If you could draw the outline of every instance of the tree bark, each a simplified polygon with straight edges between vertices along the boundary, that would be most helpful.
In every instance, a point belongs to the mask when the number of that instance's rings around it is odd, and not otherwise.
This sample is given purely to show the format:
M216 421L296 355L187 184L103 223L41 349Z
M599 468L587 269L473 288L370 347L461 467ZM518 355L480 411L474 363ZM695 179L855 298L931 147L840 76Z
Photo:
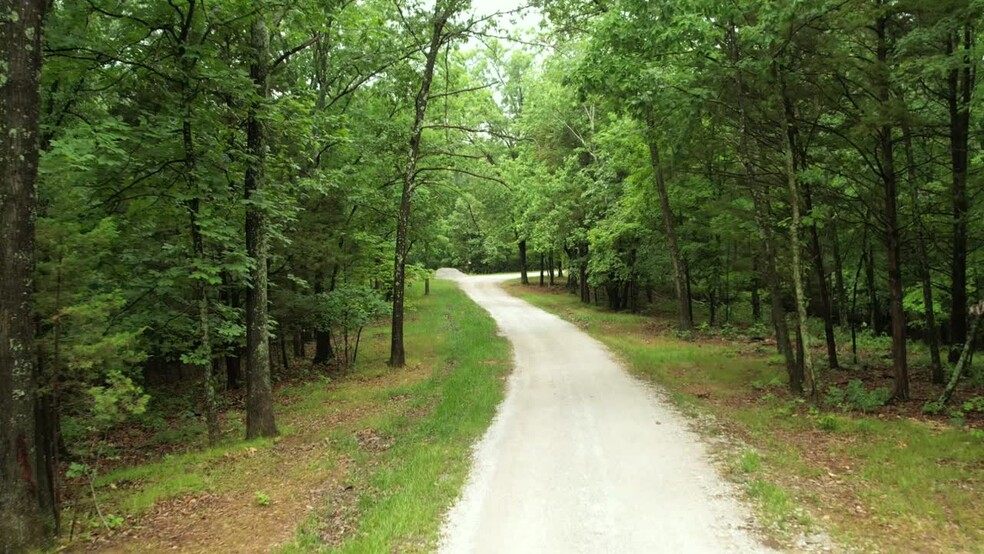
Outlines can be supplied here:
M794 155L790 137L791 128L786 109L779 109L782 126L780 131L788 198L792 214L790 225L790 233L792 264L792 273L798 321L799 334L803 360L803 367L810 396L816 402L819 398L819 390L810 348L811 344L806 308L807 302L803 278L801 255L801 237L800 192L794 164ZM774 65L774 73L778 82L780 98L785 102L786 93Z
M901 276L900 231L897 212L897 180L894 162L893 126L889 123L884 123L878 129L876 135L880 157L884 194L885 210L884 214L888 263L888 276L892 339L892 352L894 371L894 382L893 397L899 401L909 400L909 384L906 354L906 325L903 304L903 286ZM887 31L887 15L880 15L876 21L875 29L878 37L876 55L885 75L879 76L877 80L879 99L887 110L892 99L887 75L889 49Z
M881 332L879 312L878 298L875 280L875 275L874 268L875 264L874 255L874 249L867 237L864 243L864 248L867 254L864 261L865 265L865 271L866 287L868 295L868 316L869 328L873 333L877 334Z
M941 408L948 403L969 363L973 351L974 341L981 320L984 315L984 300L972 309L973 321L971 325L967 340L964 344L957 362L955 366L950 380L940 398L938 403Z
M753 319L757 322L761 320L761 302L760 291L761 285L759 276L760 264L758 255L753 255L752 262L752 275L750 285L750 290L751 296L750 301Z
M843 259L841 254L839 236L837 231L836 216L830 221L828 226L834 265L835 291L837 302L838 324L842 326L848 325L848 303L845 284L843 276Z
M541 253L540 256L540 265L539 286L542 287L545 285L545 255Z
M935 384L942 384L945 378L943 371L940 348L941 339L935 316L935 307L926 241L926 231L924 226L915 177L916 167L911 131L908 125L904 124L902 128L904 139L904 150L906 158L906 172L911 201L915 218L917 235L915 239L917 254L916 267L922 287L926 329L927 334L926 338L930 348L931 359L930 372L930 381Z
M828 358L828 367L833 370L839 367L833 321L833 305L823 261L823 255L818 228L814 220L810 227L811 243L811 248L816 275L818 279L822 314L824 321L825 336ZM805 206L808 214L812 215L813 207L811 189L807 184L804 188L805 196Z
M266 214L261 204L264 186L265 142L265 126L258 112L269 95L268 87L269 35L263 13L254 16L250 32L250 45L252 52L250 75L256 89L256 98L250 107L247 120L247 146L248 160L245 174L244 189L246 204L246 247L248 255L252 261L246 298L246 385L247 389L246 408L246 439L278 435L274 417L270 361L270 348L267 328L268 316L268 244Z
M527 254L527 241L524 239L518 241L518 246L521 269L521 282L525 285L529 285Z
M971 58L973 35L968 22L963 33L961 61L962 67L955 67L949 72L947 97L950 123L950 147L952 176L951 185L953 242L951 265L951 310L949 339L952 344L959 345L965 342L967 335L967 262L969 205L967 195L968 150L970 122L970 107L973 90L973 62ZM948 39L947 53L952 56L961 48L960 31L954 31ZM951 351L952 356L960 351L958 346Z
M39 423L40 410L39 399L40 374L36 355L33 305L34 239L37 204L36 190L40 108L39 84L41 65L41 38L46 1L41 0L4 3L0 17L0 176L0 342L0 515L0 550L7 552L32 551L46 547L56 531L57 519L48 438L43 436L44 426Z
M394 265L394 278L392 300L391 346L389 363L391 367L402 368L405 364L404 325L405 282L406 262L408 251L408 227L411 208L411 200L416 181L417 165L420 158L421 142L436 61L442 44L445 40L444 29L453 12L453 6L446 6L439 0L436 4L431 34L419 90L415 100L415 109L414 122L410 135L407 164L403 178L401 199L398 213Z
M768 217L769 211L768 202L756 182L756 171L752 160L748 129L748 117L743 100L745 93L740 69L736 68L736 82L738 90L737 103L740 121L738 154L753 201L754 218L758 229L761 247L761 270L769 291L771 306L771 316L776 334L777 348L784 357L790 388L795 394L803 394L803 375L795 360L790 341L789 332L776 262L777 252L773 231ZM740 55L734 22L728 24L728 40L731 62L737 65L740 60Z
M552 288L555 284L554 261L554 256L552 250L549 256L548 263L549 273L548 271L549 279L549 284Z
M693 318L691 308L687 298L685 273L686 269L679 250L676 235L674 217L669 203L665 180L655 128L656 124L654 115L650 109L646 114L647 140L654 183L657 190L673 273L674 283L678 304L678 324L681 330L688 330L693 328Z

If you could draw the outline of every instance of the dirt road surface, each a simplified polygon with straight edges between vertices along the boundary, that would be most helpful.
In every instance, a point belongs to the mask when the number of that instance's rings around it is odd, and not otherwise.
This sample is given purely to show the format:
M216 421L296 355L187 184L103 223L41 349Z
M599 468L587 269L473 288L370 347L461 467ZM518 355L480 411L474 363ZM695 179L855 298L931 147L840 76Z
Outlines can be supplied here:
M511 276L466 276L454 270L441 270L437 277L455 279L469 296L489 311L514 346L516 367L495 420L475 449L473 467L463 495L449 513L442 534L440 552L448 554L497 553L678 553L769 552L750 531L750 513L735 498L735 490L716 473L698 436L691 432L682 416L640 382L629 376L604 347L573 325L507 294L499 285Z

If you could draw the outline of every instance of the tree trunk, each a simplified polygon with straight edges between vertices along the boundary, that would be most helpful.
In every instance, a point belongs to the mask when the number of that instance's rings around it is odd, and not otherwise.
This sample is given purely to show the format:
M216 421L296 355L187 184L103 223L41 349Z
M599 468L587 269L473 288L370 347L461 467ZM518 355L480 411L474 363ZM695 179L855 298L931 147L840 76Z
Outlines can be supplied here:
M758 275L759 271L759 255L753 255L752 264L752 274L750 286L751 300L750 300L753 319L757 322L761 320L761 305L760 290L761 286L760 279Z
M554 258L552 250L548 260L549 274L548 272L549 280L549 284L552 288L555 284L554 263Z
M591 300L590 291L587 278L587 264L588 248L586 244L581 247L582 255L579 261L578 267L579 271L578 284L580 288L580 294L582 302L590 304Z
M900 241L900 230L897 213L897 181L894 162L893 126L889 123L881 125L877 131L877 137L884 190L885 210L884 214L886 243L888 262L888 281L889 287L894 381L893 398L902 401L909 399L909 384L906 354L906 325L903 304L903 286L901 276ZM888 15L880 15L876 22L876 31L878 38L876 51L879 64L887 71L889 50L887 25ZM879 99L885 109L889 109L891 99L890 84L885 74L878 78L878 91Z
M225 362L227 382L227 390L235 390L239 389L241 385L240 381L241 373L241 353L237 353L237 355L229 355L225 356Z
M327 330L323 331L318 329L315 334L315 353L312 362L314 365L324 364L334 358L334 354L331 341L331 333Z
M910 199L915 217L917 235L915 239L917 253L916 268L922 285L927 341L930 347L931 360L930 373L930 381L935 384L942 384L945 379L941 360L940 345L941 339L935 316L935 307L929 263L929 256L926 245L926 231L923 224L922 211L916 186L916 166L911 133L909 126L904 124L902 128L904 139L904 150L906 158L908 188L910 192Z
M951 310L949 339L952 344L959 345L967 340L967 264L969 204L966 190L968 166L968 151L970 120L970 107L973 88L973 62L971 58L973 35L969 24L964 27L961 61L962 67L953 69L949 72L947 97L950 123L950 146L952 177L951 186L953 243L951 266ZM952 57L960 47L959 31L954 31L948 39L947 52ZM951 357L960 351L958 346L951 351Z
M47 437L41 436L45 427L39 423L39 369L36 356L33 305L34 237L37 202L36 189L40 108L39 83L41 64L41 33L46 2L42 0L5 2L0 20L0 115L0 260L0 421L0 547L4 552L25 552L46 547L56 531L57 516Z
M816 275L818 279L822 314L824 321L825 336L828 358L828 367L833 370L839 367L833 321L833 306L823 261L823 255L818 228L814 220L810 227L811 241L811 247ZM805 196L805 205L808 215L813 216L812 194L810 188L807 184L804 188Z
M286 337L282 334L279 341L280 346L281 360L285 375L289 369L289 359L287 345L287 341Z
M760 239L763 277L769 290L771 306L771 316L776 334L777 348L784 358L788 376L790 389L796 394L803 394L803 375L796 363L790 342L789 332L776 263L777 251L773 232L769 219L769 204L756 182L756 174L749 143L748 118L743 101L745 94L741 71L736 71L736 83L738 87L738 108L740 119L739 141L738 154L753 201L754 216ZM728 32L729 53L732 63L737 65L740 60L735 24L729 21Z
M427 296L430 294L430 278L426 277L424 281L424 285L425 289L424 291L424 295Z
M209 324L210 303L208 282L203 275L195 279L195 285L198 308L198 351L195 358L201 370L203 379L204 410L206 417L208 440L209 445L217 444L220 432L218 420L217 396ZM200 213L201 195L195 174L196 162L190 113L186 113L182 128L185 171L185 179L189 194L195 195L188 203L191 235L197 273L206 274L207 254L200 224ZM190 99L186 99L186 103L190 103Z
M247 148L248 158L244 183L246 206L246 247L248 255L252 261L246 298L246 435L247 439L274 436L278 433L274 419L270 359L269 338L267 330L268 314L268 244L266 214L262 204L265 162L265 127L259 111L269 95L267 82L269 37L264 15L260 13L254 16L250 32L250 45L252 52L250 75L256 88L257 97L250 108L247 120Z
M955 366L950 380L940 398L938 404L942 407L948 403L969 363L969 361L973 353L973 345L981 319L984 317L984 300L971 310L974 316L968 336L967 340L964 344L959 358Z
M299 329L295 329L292 335L292 348L294 357L298 359L305 356L304 332Z
M405 365L404 318L406 260L409 251L408 242L408 229L412 197L416 183L417 165L420 158L421 142L436 61L445 38L444 27L454 11L450 7L442 10L442 1L436 3L430 42L426 55L420 88L416 97L414 122L410 135L407 164L403 178L401 199L398 213L394 265L394 275L392 301L391 343L389 365L396 368L401 368Z
M529 285L529 282L527 266L527 244L525 239L518 241L518 247L520 259L521 271L521 282L525 285Z
M874 268L875 264L874 255L874 249L870 242L866 238L864 246L867 253L865 260L866 284L868 295L868 316L869 328L873 333L877 334L881 333L877 292L876 288Z
M659 199L661 211L673 273L674 283L678 304L678 324L681 330L688 330L693 328L693 318L690 304L687 300L685 273L686 269L679 250L675 229L674 217L670 207L655 129L656 124L654 115L651 110L647 112L647 139L654 182Z
M819 398L819 390L810 348L811 344L806 307L807 302L804 284L801 257L801 236L800 195L798 181L795 171L793 152L790 133L791 127L786 109L780 109L782 127L780 131L784 162L784 168L787 185L788 199L792 214L790 225L790 233L792 265L792 273L800 339L799 344L802 351L804 373L807 380L810 396L816 402ZM780 96L785 104L786 93L780 80ZM779 77L774 65L774 74Z
M539 286L542 287L545 285L545 255L541 253L540 256L540 265Z
M836 223L836 218L832 218L828 226L834 264L835 290L837 301L838 323L842 326L848 325L848 318L847 309L848 303L845 284L843 277L843 259L841 255L839 240Z

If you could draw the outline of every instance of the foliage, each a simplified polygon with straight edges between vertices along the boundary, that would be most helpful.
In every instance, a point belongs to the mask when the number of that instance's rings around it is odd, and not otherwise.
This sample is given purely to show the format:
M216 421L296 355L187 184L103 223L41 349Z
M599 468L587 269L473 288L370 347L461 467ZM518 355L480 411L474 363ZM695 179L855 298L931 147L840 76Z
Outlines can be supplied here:
M320 299L321 305L318 324L319 329L332 332L336 339L341 341L342 360L346 367L355 366L363 329L389 312L389 306L378 292L368 287L344 286L330 292L322 294Z
M855 410L864 413L885 405L891 398L891 391L886 388L878 388L868 391L863 382L857 379L851 379L843 389L832 386L828 388L825 403L845 411Z

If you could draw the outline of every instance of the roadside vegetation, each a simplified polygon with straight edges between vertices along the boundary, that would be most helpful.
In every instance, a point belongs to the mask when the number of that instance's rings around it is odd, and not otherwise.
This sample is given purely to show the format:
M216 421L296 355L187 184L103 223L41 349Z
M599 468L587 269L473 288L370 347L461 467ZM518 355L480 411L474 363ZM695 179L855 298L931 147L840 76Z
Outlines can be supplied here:
M347 552L427 552L434 548L441 517L459 492L468 469L470 447L488 425L501 396L510 363L508 341L495 335L494 322L450 282L433 282L430 296L421 295L419 286L409 298L407 344L412 347L405 371L393 372L387 365L389 332L380 320L365 329L358 365L345 371L309 370L306 360L298 360L293 377L275 386L275 402L281 422L281 435L274 439L242 440L242 419L234 412L222 412L222 435L218 445L209 448L203 424L177 435L147 434L139 422L115 429L114 438L143 437L143 441L103 445L108 457L100 461L91 460L92 483L82 472L71 482L63 519L72 532L65 545L73 550L96 547L118 551L151 551L177 548L220 551ZM173 399L170 404L151 404L142 421L166 418L181 399ZM143 453L143 460L125 460L113 455L112 449ZM223 406L231 409L242 399L232 394L222 397ZM242 533L243 522L264 533Z
M979 508L984 488L984 417L979 406L984 390L979 381L961 388L954 410L944 415L925 415L908 404L886 404L891 375L885 355L888 346L885 337L868 337L860 352L866 367L824 372L824 383L828 383L819 406L790 393L785 383L785 369L772 341L754 325L700 326L692 333L680 334L665 315L643 315L619 312L583 302L562 288L524 286L516 282L506 287L511 293L572 322L609 347L637 377L660 385L680 408L692 416L702 432L723 435L727 440L725 471L742 484L773 537L786 544L821 530L829 532L838 544L864 552L981 552L984 544L984 515ZM913 394L935 399L934 390L921 384L924 367L914 362Z

